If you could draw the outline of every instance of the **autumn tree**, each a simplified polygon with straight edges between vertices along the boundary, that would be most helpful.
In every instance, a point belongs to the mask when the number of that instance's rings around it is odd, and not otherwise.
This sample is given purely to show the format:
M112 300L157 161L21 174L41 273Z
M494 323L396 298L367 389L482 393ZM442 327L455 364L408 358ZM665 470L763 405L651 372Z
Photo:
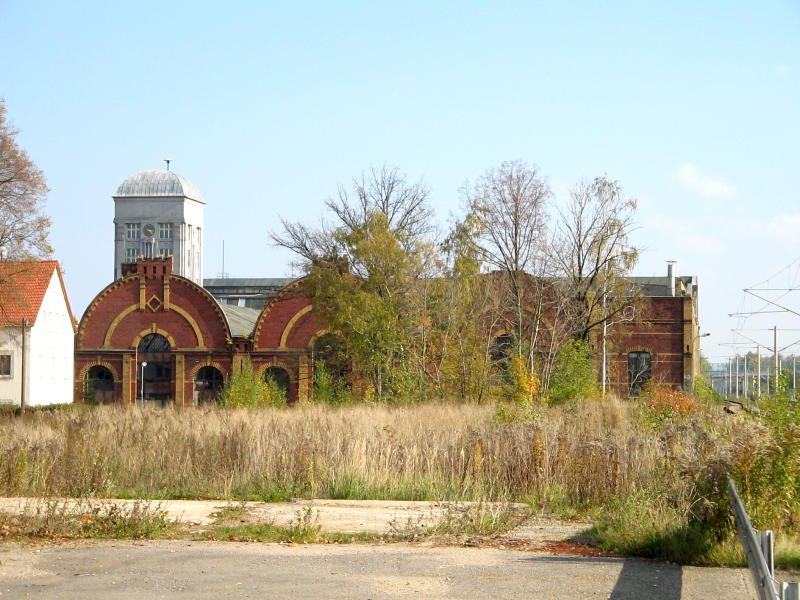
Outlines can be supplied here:
M47 256L53 251L48 241L50 225L50 220L43 212L43 206L48 189L43 173L16 142L17 131L7 121L5 103L0 99L0 246L8 258L19 259Z
M429 204L427 188L421 183L410 183L395 168L373 169L353 181L351 190L340 187L336 198L326 200L330 218L316 227L283 221L283 232L270 234L275 243L292 251L300 258L309 275L306 287L316 311L329 329L346 342L355 372L368 380L371 388L379 397L402 395L410 386L408 379L416 375L409 366L416 362L414 372L420 373L424 354L417 343L419 335L426 333L418 325L423 322L425 300L420 300L421 280L429 277L434 266L434 244L426 237L432 230L432 211Z
M606 322L618 319L630 304L631 290L626 278L638 260L638 249L630 245L630 236L635 226L634 217L637 203L633 198L624 198L620 183L602 176L589 183L583 182L571 190L567 207L561 212L552 249L562 282L561 289L566 301L566 316L574 333L579 339L588 340L592 330Z
M326 199L325 204L332 220L324 220L316 227L300 222L282 221L283 232L271 232L270 237L274 243L295 253L307 271L314 263L324 259L347 259L355 273L363 276L367 275L363 265L354 257L349 255L350 246L344 242L343 234L352 233L365 226L374 214L384 214L388 229L406 251L412 251L415 243L433 231L433 212L429 202L429 189L421 182L411 182L394 167L384 165L379 168L372 168L352 180L350 189L340 184L336 196Z
M510 328L514 333L517 355L523 357L526 339L526 315L532 310L540 316L542 297L541 278L545 273L547 254L547 203L552 194L549 187L536 168L519 161L503 162L498 168L488 170L472 187L465 190L470 219L474 219L476 226L471 242L483 264L491 270L499 271L502 276L494 281L502 289L508 286L511 306ZM536 332L536 326L528 323L528 332ZM530 349L537 343L532 338L527 344Z

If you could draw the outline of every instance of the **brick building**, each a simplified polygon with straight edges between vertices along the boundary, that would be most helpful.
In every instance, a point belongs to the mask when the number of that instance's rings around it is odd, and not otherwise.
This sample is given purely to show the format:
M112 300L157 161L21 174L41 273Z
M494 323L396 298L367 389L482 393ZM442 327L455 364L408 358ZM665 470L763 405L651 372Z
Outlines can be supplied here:
M648 381L679 389L693 390L695 377L699 372L700 348L700 334L698 316L698 282L696 276L677 276L674 271L674 265L670 262L666 277L632 277L630 281L636 293L635 309L630 319L622 319L608 327L606 348L607 380L610 389L622 396L637 395L642 386ZM601 348L601 335L598 331L597 349Z
M172 257L141 257L134 263L122 264L122 277L109 285L96 296L85 312L78 326L75 348L75 401L133 403L137 401L167 404L192 405L214 400L227 379L249 358L256 373L272 376L286 391L290 402L306 399L310 395L312 343L321 330L312 312L310 303L300 292L301 280L294 281L271 298L261 311L239 306L220 304L209 292L190 280L172 273Z
M203 198L190 181L168 170L143 171L126 179L115 193L115 280L97 295L82 316L75 339L75 401L133 403L137 401L191 405L214 401L225 383L247 359L261 377L269 375L284 388L290 402L307 399L311 393L314 342L325 330L315 317L309 299L302 294L302 279L202 279ZM691 388L698 368L697 278L677 277L671 263L666 277L631 278L633 311L590 339L609 388L622 396L635 395L648 379L675 387ZM486 331L501 341L509 333ZM538 339L540 344L550 336L545 330Z

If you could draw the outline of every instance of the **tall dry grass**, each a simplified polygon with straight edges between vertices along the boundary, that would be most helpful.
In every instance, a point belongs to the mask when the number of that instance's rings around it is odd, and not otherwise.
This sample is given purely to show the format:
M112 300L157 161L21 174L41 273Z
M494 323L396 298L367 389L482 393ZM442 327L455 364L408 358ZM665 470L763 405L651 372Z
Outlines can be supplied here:
M276 500L294 496L344 498L529 500L552 509L597 507L640 490L667 490L688 505L697 500L696 479L705 471L723 468L736 455L739 438L746 433L739 422L696 416L668 426L654 426L643 419L637 404L610 399L542 410L534 422L496 423L492 406L461 404L428 404L398 407L355 405L338 408L310 404L282 410L156 409L97 407L65 412L42 412L0 417L0 495L52 496L234 498Z

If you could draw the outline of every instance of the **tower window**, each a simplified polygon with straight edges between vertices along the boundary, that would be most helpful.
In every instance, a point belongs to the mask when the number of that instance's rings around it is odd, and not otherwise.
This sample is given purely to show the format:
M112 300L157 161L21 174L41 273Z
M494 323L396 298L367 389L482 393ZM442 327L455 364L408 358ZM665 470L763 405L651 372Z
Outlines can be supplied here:
M140 237L140 223L126 223L126 240L138 240Z
M168 240L172 239L172 223L159 223L158 228L159 240Z
M132 263L136 261L138 250L136 247L128 247L125 249L126 257L126 262Z

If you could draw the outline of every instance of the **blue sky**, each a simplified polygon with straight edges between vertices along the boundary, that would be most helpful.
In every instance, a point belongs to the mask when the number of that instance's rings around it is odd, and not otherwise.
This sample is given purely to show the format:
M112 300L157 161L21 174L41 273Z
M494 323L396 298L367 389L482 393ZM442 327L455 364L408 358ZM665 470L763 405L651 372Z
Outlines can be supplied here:
M561 199L576 182L602 174L621 181L627 194L640 200L635 243L644 248L636 275L663 275L667 260L677 260L679 273L699 276L704 350L714 360L734 352L731 330L740 322L727 314L757 308L741 291L766 279L765 287L790 287L798 276L795 268L783 269L800 255L800 198L796 178L800 157L800 4L792 1L740 2L402 2L280 3L262 2L48 2L1 0L0 5L0 90L21 144L45 172L51 191L46 208L53 220L52 240L77 314L113 278L113 192L128 175L172 161L172 169L190 179L206 197L205 275L214 277L221 269L221 241L226 240L226 272L240 277L291 275L287 255L268 244L267 231L279 227L279 219L317 221L325 198L366 168L387 163L428 184L442 230L461 209L460 186L503 161L520 159L537 165ZM766 329L776 324L785 329L783 346L800 337L800 316L770 314L741 324L771 345ZM800 292L780 300L800 313Z

